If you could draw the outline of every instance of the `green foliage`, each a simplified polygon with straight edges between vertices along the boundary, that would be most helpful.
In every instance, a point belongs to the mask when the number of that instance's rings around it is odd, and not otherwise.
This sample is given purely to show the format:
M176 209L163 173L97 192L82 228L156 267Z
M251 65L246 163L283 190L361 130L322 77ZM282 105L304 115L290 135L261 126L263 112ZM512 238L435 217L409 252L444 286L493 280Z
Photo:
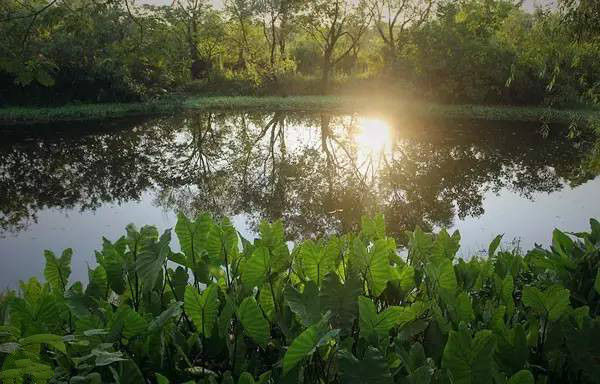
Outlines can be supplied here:
M598 265L600 246L600 224L592 219L590 232L570 234L555 230L551 249L535 248L523 256L517 251L499 250L500 236L491 241L487 258L457 259L460 234L427 234L418 228L408 234L408 251L403 255L386 235L382 217L364 218L360 233L305 241L288 251L282 222L260 224L260 237L251 242L240 238L227 219L217 221L205 214L192 221L180 213L175 231L180 240L182 254L171 251L169 229L160 236L156 228L127 226L127 235L113 242L104 239L87 286L78 282L68 285L70 249L59 258L46 251L45 284L33 279L22 283L18 294L7 294L2 303L6 313L0 325L0 382L5 383L180 383L408 383L413 384L456 383L531 384L535 382L562 382L597 383L600 376Z

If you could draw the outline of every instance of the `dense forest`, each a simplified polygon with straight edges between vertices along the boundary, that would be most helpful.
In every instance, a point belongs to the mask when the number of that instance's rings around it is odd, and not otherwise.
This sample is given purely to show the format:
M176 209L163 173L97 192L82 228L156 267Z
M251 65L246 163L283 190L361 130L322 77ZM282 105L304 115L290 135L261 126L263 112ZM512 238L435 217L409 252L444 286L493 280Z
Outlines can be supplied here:
M225 0L223 9L216 10L203 0L176 0L165 6L142 5L129 0L3 0L0 7L0 105L53 105L65 103L149 100L169 94L222 95L243 95L382 94L396 97L441 102L579 107L598 102L600 95L600 42L598 30L600 7L595 0L563 0L553 9L524 10L518 0Z

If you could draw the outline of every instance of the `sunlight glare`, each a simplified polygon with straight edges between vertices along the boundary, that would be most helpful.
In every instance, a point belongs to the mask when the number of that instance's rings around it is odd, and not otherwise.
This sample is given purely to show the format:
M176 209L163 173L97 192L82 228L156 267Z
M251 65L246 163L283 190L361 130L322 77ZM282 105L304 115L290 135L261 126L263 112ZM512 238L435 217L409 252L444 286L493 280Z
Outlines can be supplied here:
M356 143L368 151L373 152L380 152L391 143L391 130L389 124L382 119L363 117L358 119L358 131L355 137Z

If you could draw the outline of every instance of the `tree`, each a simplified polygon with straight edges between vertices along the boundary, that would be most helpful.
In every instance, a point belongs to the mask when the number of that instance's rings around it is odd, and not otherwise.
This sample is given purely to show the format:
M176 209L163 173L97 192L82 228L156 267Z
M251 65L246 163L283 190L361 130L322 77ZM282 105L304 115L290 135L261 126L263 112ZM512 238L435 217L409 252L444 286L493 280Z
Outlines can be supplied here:
M352 52L357 45L370 23L371 13L363 0L355 4L342 0L310 0L307 4L307 10L302 19L302 25L307 32L318 44L322 51L321 74L321 90L323 94L328 92L331 74L337 64Z
M394 65L397 57L397 52L401 43L403 36L409 28L417 28L428 20L432 10L435 0L370 0L372 15L374 19L374 24L378 33L382 39L385 45L388 57Z

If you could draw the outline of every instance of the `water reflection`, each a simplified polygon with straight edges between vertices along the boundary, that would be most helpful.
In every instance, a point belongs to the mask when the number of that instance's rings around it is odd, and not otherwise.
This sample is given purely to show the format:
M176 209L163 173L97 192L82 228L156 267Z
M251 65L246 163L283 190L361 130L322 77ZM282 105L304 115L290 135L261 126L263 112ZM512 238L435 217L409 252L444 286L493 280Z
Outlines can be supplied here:
M427 228L452 225L457 218L476 217L484 213L483 202L485 194L506 191L527 198L538 192L549 193L583 184L598 174L597 148L587 139L566 140L562 131L554 128L548 138L543 138L534 126L466 122L406 121L396 115L383 117L347 115L278 113L202 113L138 122L126 121L114 123L115 127L69 126L4 132L0 148L0 228L4 233L24 231L36 220L38 212L45 209L92 210L104 205L138 200L147 195L153 196L153 205L166 210L183 210L189 213L208 210L218 215L244 215L252 228L262 219L284 218L291 239L325 231L354 230L362 214L383 211L393 234L401 239L403 232L417 225Z

